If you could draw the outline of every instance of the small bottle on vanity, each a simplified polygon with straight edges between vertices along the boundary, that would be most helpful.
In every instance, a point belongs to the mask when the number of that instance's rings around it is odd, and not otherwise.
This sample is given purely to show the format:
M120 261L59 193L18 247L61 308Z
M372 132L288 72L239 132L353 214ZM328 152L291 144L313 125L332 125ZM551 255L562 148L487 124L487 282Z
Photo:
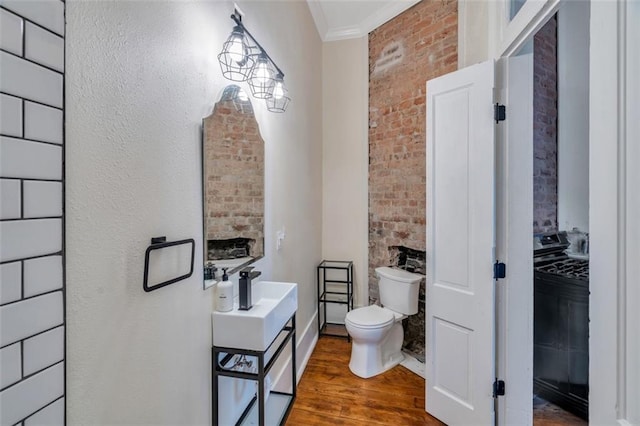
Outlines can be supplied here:
M233 284L228 278L227 272L227 268L222 268L223 272L222 281L217 284L216 289L216 307L217 311L223 312L227 312L233 310Z

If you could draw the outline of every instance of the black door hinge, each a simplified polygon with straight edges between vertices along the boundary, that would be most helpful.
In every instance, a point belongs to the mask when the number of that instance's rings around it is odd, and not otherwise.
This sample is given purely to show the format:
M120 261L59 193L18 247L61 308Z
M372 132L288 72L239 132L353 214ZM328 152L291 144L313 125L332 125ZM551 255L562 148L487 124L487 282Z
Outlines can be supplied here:
M494 106L494 118L496 122L497 123L506 119L506 106L498 103L497 102Z
M500 262L496 261L494 265L494 279L504 279L506 276L506 267L505 263Z
M496 378L493 384L493 398L497 398L499 396L504 396L505 394L505 383L503 380L499 380Z

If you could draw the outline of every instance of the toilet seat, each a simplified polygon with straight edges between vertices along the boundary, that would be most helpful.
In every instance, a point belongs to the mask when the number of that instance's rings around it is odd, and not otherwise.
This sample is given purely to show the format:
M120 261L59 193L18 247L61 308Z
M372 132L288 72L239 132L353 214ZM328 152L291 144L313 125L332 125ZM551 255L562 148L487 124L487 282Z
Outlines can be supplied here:
M396 317L393 312L389 310L376 305L372 305L366 307L358 308L347 313L345 320L355 327L362 329L374 329L386 327L394 322Z

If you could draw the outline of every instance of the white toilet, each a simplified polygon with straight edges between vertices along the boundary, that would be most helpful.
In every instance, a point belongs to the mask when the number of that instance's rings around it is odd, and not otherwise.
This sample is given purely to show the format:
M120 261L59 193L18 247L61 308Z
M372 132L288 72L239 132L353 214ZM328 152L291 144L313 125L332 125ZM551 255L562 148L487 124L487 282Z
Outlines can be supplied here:
M379 293L381 306L373 305L356 309L347 313L345 320L346 328L352 339L352 352L349 366L351 371L356 375L363 378L368 378L382 373L392 368L401 362L405 358L401 352L403 337L402 320L408 316L418 313L418 301L419 283L423 276L402 270L388 267L380 267L376 269L376 274L379 279Z

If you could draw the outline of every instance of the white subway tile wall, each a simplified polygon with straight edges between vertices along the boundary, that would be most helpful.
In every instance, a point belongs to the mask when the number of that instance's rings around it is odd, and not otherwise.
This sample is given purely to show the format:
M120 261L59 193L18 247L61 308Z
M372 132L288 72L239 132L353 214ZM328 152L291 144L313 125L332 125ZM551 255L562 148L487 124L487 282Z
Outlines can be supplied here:
M1 94L0 97L0 133L3 135L22 137L22 99L17 97Z
M3 237L0 243L0 262L17 260L23 258L42 256L53 253L58 252L62 249L62 223L61 219L37 219L35 220L27 220L5 221L0 222L0 233Z
M22 279L22 263L20 262L4 263L0 265L0 306L5 304L22 299L22 287L21 283Z
M24 180L24 195L23 199L24 213L24 218L53 217L58 217L62 216L62 182L49 182Z
M0 306L0 344L2 347L30 337L34 335L51 329L63 323L63 309L62 292L58 291L53 293L27 299L6 305Z
M0 138L0 169L3 177L17 177L22 178L60 180L62 176L62 150L60 146L22 140L22 139L3 137Z
M2 194L2 204L0 207L0 219L19 219L21 216L21 183L19 180L7 179L0 179L0 194Z
M53 68L59 71L64 71L64 42L63 38L28 22L25 27L25 57L40 64Z
M29 377L2 391L2 409L0 412L0 424L5 425L12 425L29 416L62 396L64 391L64 363L60 362L38 374Z
M22 36L23 30L23 20L16 15L6 10L0 10L0 48L1 48L15 54L20 55L22 54L23 44L23 40Z
M3 72L0 76L0 90L4 93L29 99L59 108L62 108L63 98L63 78L61 74L3 51L0 54L0 63L2 63Z
M63 285L62 256L56 255L52 256L42 257L24 261L24 275L23 279L24 291L24 296L29 297L55 290L61 289Z
M21 347L20 343L16 343L0 349L0 389L3 389L21 380L22 376L21 371L22 371L21 362L22 364Z
M62 36L64 35L64 2L53 0L30 1L18 0L2 0L2 6L27 20L42 26Z
M60 109L50 107L26 101L24 113L25 113L24 122L25 120L24 138L41 141L62 144L63 132L63 115Z
M22 0L0 0L0 236L0 359L0 425L65 425L65 338L63 225L64 217L64 24L65 3L61 0L26 1Z
M63 360L64 356L64 327L59 327L25 340L23 348L24 372L25 376L30 375L47 367ZM42 351L42 347L46 347L48 351Z
M48 426L63 425L64 423L65 398L60 398L53 403L47 406L33 415L26 419L23 423L24 426Z

